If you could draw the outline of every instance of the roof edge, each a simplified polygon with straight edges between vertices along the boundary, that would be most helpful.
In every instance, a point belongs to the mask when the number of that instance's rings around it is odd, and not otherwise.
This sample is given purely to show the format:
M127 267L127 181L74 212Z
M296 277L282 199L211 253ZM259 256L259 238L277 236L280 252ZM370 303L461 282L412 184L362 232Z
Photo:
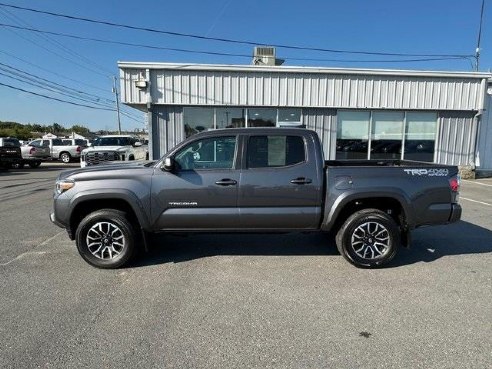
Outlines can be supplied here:
M385 69L332 68L326 67L281 66L266 66L244 65L212 64L178 63L152 62L139 62L117 61L119 69L155 69L174 70L217 71L263 72L278 73L308 73L331 74L375 75L439 77L464 78L491 79L492 74L484 72L441 71L409 70Z

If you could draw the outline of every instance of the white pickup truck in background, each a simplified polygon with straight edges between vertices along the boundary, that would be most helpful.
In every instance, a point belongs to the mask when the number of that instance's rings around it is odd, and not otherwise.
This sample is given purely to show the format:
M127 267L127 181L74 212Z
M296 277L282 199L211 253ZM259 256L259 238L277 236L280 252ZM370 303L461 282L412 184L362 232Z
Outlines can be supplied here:
M80 158L83 147L78 145L65 145L60 138L52 138L48 139L38 139L30 142L28 145L37 148L49 148L51 159L62 160L64 163L68 163L75 159L79 159Z
M138 137L129 135L110 135L98 137L91 146L82 151L81 160L81 167L91 166L114 161L148 160L149 156L148 151L148 146L142 144L142 143Z

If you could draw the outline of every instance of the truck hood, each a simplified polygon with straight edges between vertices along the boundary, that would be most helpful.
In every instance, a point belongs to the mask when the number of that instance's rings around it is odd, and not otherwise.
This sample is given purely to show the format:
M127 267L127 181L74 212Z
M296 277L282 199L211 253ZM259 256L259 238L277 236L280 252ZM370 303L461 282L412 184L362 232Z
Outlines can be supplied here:
M90 146L92 147L85 148L82 152L82 153L86 154L84 153L95 151L101 152L106 151L125 151L129 149L131 147L127 146Z
M104 174L104 172L113 173L118 170L140 170L147 169L153 166L157 161L131 161L129 162L116 162L109 164L92 166L70 170L66 170L60 173L58 179L64 179L70 177L75 177L79 175L92 174Z

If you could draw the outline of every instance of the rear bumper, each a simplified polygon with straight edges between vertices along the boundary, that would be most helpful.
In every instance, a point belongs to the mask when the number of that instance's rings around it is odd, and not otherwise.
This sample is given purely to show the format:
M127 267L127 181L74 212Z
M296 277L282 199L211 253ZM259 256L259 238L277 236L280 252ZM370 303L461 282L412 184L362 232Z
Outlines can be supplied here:
M461 219L462 209L460 204L454 203L453 203L451 208L451 212L449 220L449 223L451 223L459 221Z

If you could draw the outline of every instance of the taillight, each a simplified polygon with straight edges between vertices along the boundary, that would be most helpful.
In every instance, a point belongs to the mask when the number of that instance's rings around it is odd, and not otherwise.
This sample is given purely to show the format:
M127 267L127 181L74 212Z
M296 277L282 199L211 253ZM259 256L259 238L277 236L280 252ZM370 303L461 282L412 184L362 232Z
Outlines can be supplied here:
M31 147L30 151L29 152L30 156L31 155L34 153L35 153L36 150L35 147Z
M460 184L459 177L454 177L449 180L450 188L452 192L458 192L459 190Z
M81 147L79 146L77 146L76 150L79 154L81 151Z

